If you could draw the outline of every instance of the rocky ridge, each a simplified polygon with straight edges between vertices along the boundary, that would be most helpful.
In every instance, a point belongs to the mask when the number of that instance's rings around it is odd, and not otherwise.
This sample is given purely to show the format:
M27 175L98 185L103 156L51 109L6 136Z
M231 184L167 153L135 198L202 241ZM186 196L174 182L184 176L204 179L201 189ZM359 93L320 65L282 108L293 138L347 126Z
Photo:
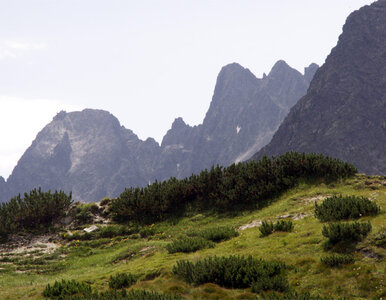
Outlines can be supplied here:
M314 63L305 69L305 75L290 67L283 61L278 61L269 74L260 80L247 69L235 63L223 67L218 76L213 98L209 109L202 124L194 127L187 125L182 118L176 118L160 145L153 139L141 140L130 130L123 127L115 117L106 111L89 109L72 113L61 112L41 131L22 157L6 182L0 178L0 200L6 201L16 194L26 192L36 187L40 187L44 190L62 189L67 192L72 191L74 200L88 201L97 201L106 196L118 196L126 187L143 186L155 180L164 180L172 177L183 178L217 164L226 165L246 159L268 142L289 110L301 96L305 94L312 76L318 67Z
M347 19L337 45L328 56L325 63L316 73L305 96L293 107L273 137L271 142L255 155L252 159L258 159L264 155L278 155L287 151L314 152L321 153L353 163L359 171L369 174L386 174L386 157L385 153L386 141L386 37L386 0L381 0L352 13Z

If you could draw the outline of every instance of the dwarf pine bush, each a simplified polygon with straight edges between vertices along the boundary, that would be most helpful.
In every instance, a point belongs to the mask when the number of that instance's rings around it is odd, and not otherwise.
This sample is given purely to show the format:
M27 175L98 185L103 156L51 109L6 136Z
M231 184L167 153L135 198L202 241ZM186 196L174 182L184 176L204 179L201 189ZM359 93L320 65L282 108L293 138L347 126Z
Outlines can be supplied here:
M146 300L180 300L184 299L180 296L175 294L167 294L159 293L154 291L142 290L138 290L134 289L127 292L126 289L118 290L110 290L103 292L98 293L98 291L92 292L91 286L87 285L88 286L87 290L77 290L71 287L71 293L68 292L54 293L55 295L51 293L46 293L46 291L49 285L48 285L44 291L43 296L50 299L71 300L139 300L137 299ZM74 284L83 284L73 280ZM51 290L52 286L48 289ZM60 296L55 296L57 294Z
M296 184L303 179L322 179L328 181L349 177L356 173L356 168L350 164L318 154L310 154L290 152L277 157L269 158L265 156L258 161L250 161L246 163L233 164L225 168L218 166L203 170L200 174L180 180L173 178L163 182L156 181L146 187L128 188L116 199L112 199L108 209L113 220L120 222L135 221L148 224L167 219L177 218L183 215L188 207L194 211L212 211L227 212L251 208L260 208L269 204L271 200Z
M329 223L328 226L324 225L322 231L323 236L327 237L330 244L336 244L340 242L358 242L362 240L371 231L372 227L370 222L364 223L357 222L347 223L343 223L337 222L339 223Z
M175 240L171 243L167 245L166 244L166 248L170 254L179 252L188 253L197 251L203 249L208 248L212 248L216 245L211 241L209 241L201 237L183 237L183 238Z
M73 280L63 280L61 281L57 281L51 286L49 283L46 287L43 293L44 297L52 299L67 299L74 295L87 297L92 294L92 289L90 285L84 282L80 282Z
M273 234L274 226L272 222L263 221L261 226L259 228L260 233L261 231L261 235L262 237L270 235L272 232Z
M199 236L207 240L208 240L212 241L216 243L228 240L234 237L236 237L240 234L232 227L228 226L220 226L222 227L217 227L205 229L201 231L195 231L187 234L194 236Z
M20 194L12 199L8 202L0 204L0 238L6 238L8 234L27 229L48 228L53 225L53 222L65 216L67 211L72 203L71 193L68 195L62 191L56 191L52 194L51 191L44 192L39 188L24 194L24 198L22 198Z
M261 297L257 296L256 300L334 300L334 298L332 297L326 297L318 295L312 295L308 292L299 293L294 291L290 291L283 294L280 294L275 292L267 294L262 294ZM339 298L342 300L344 299Z
M284 273L285 267L283 263L275 261L270 262L265 260L252 258L252 255L245 258L241 256L220 257L214 256L199 260L195 263L185 260L179 260L173 268L173 273L189 283L196 285L204 284L209 282L214 283L226 288L246 288L255 286L255 290L266 290L271 289L279 291L285 291L288 287L288 283Z
M332 254L321 258L321 262L325 265L331 267L339 267L346 264L350 264L354 262L354 257L351 255L344 255L346 254L340 255L336 254Z
M334 196L327 198L319 205L315 202L315 216L323 222L330 221L337 221L345 219L355 219L359 218L363 216L376 215L379 213L380 209L374 202L365 197L349 196L344 196L340 195L338 196Z
M274 224L271 222L263 221L261 226L259 228L262 237L267 236L274 232L275 231L280 231L289 232L293 230L293 222L290 220L279 220Z
M136 283L137 280L135 276L129 273L117 273L116 275L112 275L110 278L109 283L109 287L112 289L120 289L128 287Z

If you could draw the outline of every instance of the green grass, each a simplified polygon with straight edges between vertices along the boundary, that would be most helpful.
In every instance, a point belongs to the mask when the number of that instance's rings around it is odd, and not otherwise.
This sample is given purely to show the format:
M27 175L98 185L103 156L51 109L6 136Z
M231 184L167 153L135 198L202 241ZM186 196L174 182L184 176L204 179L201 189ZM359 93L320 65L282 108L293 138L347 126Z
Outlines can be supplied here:
M274 201L271 205L260 210L243 212L233 216L215 215L199 215L183 218L177 222L167 221L154 225L154 235L132 238L127 236L88 241L62 241L63 245L59 250L60 255L55 255L48 259L45 255L32 258L14 255L0 255L0 299L44 299L42 295L47 283L51 284L62 279L83 281L91 284L92 288L101 291L107 291L109 287L109 278L119 273L131 273L139 280L129 289L146 289L164 293L176 293L187 299L255 299L256 295L249 289L226 289L212 283L195 286L188 284L171 273L177 261L182 259L192 261L215 255L220 256L239 255L285 262L288 268L287 273L290 288L299 293L308 292L325 296L345 297L349 299L386 298L384 276L386 268L385 260L386 250L384 246L386 197L386 177L367 177L363 175L358 175L351 179L328 185L321 183L310 184L304 183L290 190ZM357 220L361 222L371 221L372 230L366 238L358 243L353 253L354 263L332 269L321 262L321 258L333 254L323 249L323 243L326 239L322 234L323 223L314 217L315 199L320 203L324 197L343 194L368 197L382 209L377 216L367 216ZM222 227L238 228L253 221L277 221L278 217L292 220L294 228L292 232L275 232L261 239L258 226L239 231L239 235L229 240L217 243L214 248L203 249L192 253L168 253L166 246L174 240L185 237L193 231ZM45 271L40 274L34 264L41 261L39 257L45 257L44 264L36 267L43 267ZM13 264L13 259L19 263ZM20 264L24 259L25 265Z

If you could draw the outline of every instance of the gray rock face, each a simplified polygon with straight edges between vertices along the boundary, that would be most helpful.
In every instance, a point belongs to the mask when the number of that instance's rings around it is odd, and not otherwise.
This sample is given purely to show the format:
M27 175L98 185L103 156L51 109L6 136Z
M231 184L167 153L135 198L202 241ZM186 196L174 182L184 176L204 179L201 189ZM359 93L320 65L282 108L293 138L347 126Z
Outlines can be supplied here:
M264 154L277 155L290 150L298 151L323 153L353 163L359 171L371 174L386 174L386 118L386 1L382 0L353 12L347 19L337 45L331 52L325 63L316 73L305 96L294 106L268 145L255 155L252 159L258 159Z
M226 165L246 159L267 143L285 116L298 99L306 93L310 79L318 67L314 64L307 68L304 75L291 68L283 61L279 61L263 79L256 78L250 71L235 63L225 66L219 73L212 101L203 123L198 126L191 127L180 118L176 119L160 145L153 139L141 140L131 131L121 126L116 118L106 111L87 109L80 112L60 113L41 131L22 157L6 182L0 179L0 200L5 201L17 194L27 192L36 187L40 187L44 190L62 189L67 192L72 191L74 200L96 201L106 196L117 196L128 186L143 186L155 180L165 180L172 176L182 178L217 164Z
M169 145L173 136L174 145L178 145L176 141L182 141L184 154L179 161L174 162L179 165L179 176L188 176L212 165L220 164L224 166L247 159L260 148L269 142L273 134L290 109L300 97L304 95L309 85L309 79L317 69L317 65L313 64L308 68L305 76L290 67L283 61L278 61L274 66L269 74L262 79L256 78L250 71L235 63L223 67L218 76L213 98L202 125L192 128L185 125L173 127L167 134L162 143L164 147Z

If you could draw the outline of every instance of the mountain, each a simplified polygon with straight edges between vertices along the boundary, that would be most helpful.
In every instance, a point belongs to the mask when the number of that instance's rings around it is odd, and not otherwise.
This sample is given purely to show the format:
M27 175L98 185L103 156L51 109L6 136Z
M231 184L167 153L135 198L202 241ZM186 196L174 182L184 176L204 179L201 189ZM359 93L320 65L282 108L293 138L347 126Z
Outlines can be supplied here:
M133 185L146 185L149 176L146 172L146 164L138 164L149 154L145 151L141 151L142 144L147 144L147 150L151 151L151 145L155 146L158 152L158 144L154 141L142 141L131 131L121 127L118 120L108 112L87 109L81 112L60 113L40 132L20 160L7 181L8 190L14 193L28 191L35 187L40 187L44 190L51 189L62 189L67 192L72 190L75 200L96 199L111 194L115 194L124 189L128 181Z
M40 187L44 190L62 189L67 192L72 191L74 200L96 201L106 196L117 196L128 186L144 186L155 180L165 180L172 176L182 178L198 172L215 164L228 165L245 159L258 150L268 142L289 110L306 91L310 81L318 66L314 64L305 69L304 75L288 66L284 61L278 61L268 75L261 79L256 78L250 71L235 63L223 67L218 76L213 98L209 109L202 124L194 127L187 125L182 118L177 118L163 139L160 146L152 137L143 142L130 130L123 127L115 117L106 111L89 109L78 112L60 112L53 119L37 136L30 147L26 150L6 182L0 178L0 201L6 201L19 193L27 192L36 187Z
M386 174L386 168L386 68L386 0L381 0L353 12L347 19L338 42L327 58L325 63L316 73L305 96L293 107L273 137L270 143L252 157L257 160L264 155L278 155L290 150L305 152L314 152L326 154L353 163L359 171L369 174Z
M222 68L218 76L212 101L204 119L203 124L195 127L191 127L185 124L182 119L177 119L162 141L162 148L179 153L179 155L173 155L175 167L179 169L177 177L184 177L213 165L219 164L224 166L247 159L260 148L269 142L273 134L292 106L305 94L311 79L318 67L316 64L311 64L305 71L305 75L290 67L282 59L274 65L269 75L261 79L256 78L249 70L236 63L230 64Z

